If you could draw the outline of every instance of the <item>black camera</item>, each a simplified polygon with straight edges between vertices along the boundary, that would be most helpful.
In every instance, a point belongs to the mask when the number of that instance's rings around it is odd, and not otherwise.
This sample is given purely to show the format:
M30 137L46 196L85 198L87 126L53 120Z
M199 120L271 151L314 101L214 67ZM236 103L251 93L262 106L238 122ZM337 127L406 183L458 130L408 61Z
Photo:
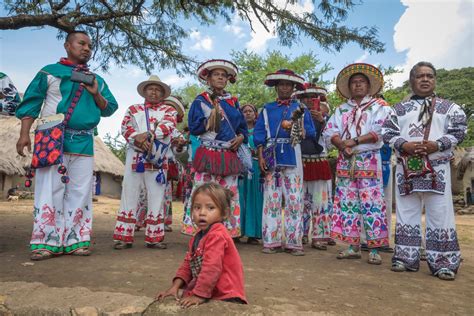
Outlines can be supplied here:
M93 73L87 73L75 71L73 69L71 76L71 81L81 83L83 83L87 85L92 86L94 82L95 76Z

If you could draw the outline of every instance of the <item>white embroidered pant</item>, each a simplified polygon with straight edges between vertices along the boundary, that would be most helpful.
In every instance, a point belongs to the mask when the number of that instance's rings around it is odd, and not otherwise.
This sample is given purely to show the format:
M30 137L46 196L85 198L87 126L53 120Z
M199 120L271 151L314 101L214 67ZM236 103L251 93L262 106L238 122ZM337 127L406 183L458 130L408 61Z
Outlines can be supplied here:
M303 227L304 231L304 236L309 236L310 228L312 227L311 239L314 241L322 241L326 242L331 240L330 236L331 230L332 191L332 180L318 180L316 181L304 181L303 195L304 195Z
M278 172L268 172L265 177L262 226L262 235L265 248L273 248L283 246L282 239L282 212L283 206L282 202L284 196L285 204L284 212L285 238L284 248L302 250L303 224L302 218L303 214L303 181L297 168L285 168L279 172L279 181L275 176Z
M446 189L444 194L429 192L414 192L408 195L400 196L398 188L396 191L396 219L395 242L395 251L392 261L398 261L403 262L408 269L415 271L419 269L420 253L420 247L422 243L422 229L421 223L423 206L425 207L426 217L426 245L427 263L432 273L436 275L441 268L446 268L456 273L459 267L461 255L456 232L454 212L451 189L450 167L448 163L445 169L444 178L446 182Z
M81 248L89 248L92 229L92 194L91 190L93 175L94 157L65 154L63 164L67 169L67 173L69 177L69 183L65 184L61 182L61 176L58 172L58 166L47 167L36 170L35 181L34 218L34 225L30 243L32 252L46 251L56 254L73 252Z
M135 226L137 222L137 214L140 208L140 191L145 188L147 199L145 226L145 243L154 244L163 241L165 236L164 227L164 210L163 205L166 185L156 182L158 171L145 171L141 173L134 172L131 168L133 151L127 152L127 158L124 177L122 185L122 191L120 207L114 232L113 239L117 241L123 241L127 243L133 243L134 237ZM164 175L166 178L166 169Z

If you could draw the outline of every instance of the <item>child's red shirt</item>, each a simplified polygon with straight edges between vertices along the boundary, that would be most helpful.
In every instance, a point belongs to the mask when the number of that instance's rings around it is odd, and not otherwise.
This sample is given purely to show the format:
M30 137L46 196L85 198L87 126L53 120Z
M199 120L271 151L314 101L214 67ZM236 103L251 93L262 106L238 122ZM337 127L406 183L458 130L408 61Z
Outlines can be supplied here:
M209 231L203 236L193 254L192 249L195 236L190 240L187 252L184 261L177 272L175 278L181 278L185 283L185 291L184 296L188 296L195 295L203 298L220 300L224 300L234 298L238 298L247 303L245 295L243 269L242 263L238 252L233 241L223 223L216 223L211 226Z

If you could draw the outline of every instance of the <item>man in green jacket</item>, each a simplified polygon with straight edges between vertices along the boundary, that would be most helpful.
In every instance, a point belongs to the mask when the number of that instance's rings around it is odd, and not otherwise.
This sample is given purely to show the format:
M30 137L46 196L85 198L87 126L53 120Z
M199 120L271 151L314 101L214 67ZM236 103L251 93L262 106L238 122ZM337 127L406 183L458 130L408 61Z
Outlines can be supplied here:
M88 84L71 81L71 74L90 75L87 65L92 53L91 40L85 32L76 31L68 34L64 45L68 58L63 58L57 63L46 66L39 71L26 90L23 101L16 110L16 115L21 121L21 130L16 151L23 157L25 146L31 153L30 128L37 117L44 118L61 113L65 114L67 124L65 129L63 150L64 155L62 164L36 169L36 176L34 210L34 223L31 241L31 260L43 260L62 254L89 255L90 237L92 230L92 200L91 191L94 161L93 156L94 129L98 124L101 117L111 116L119 106L104 80L98 75Z

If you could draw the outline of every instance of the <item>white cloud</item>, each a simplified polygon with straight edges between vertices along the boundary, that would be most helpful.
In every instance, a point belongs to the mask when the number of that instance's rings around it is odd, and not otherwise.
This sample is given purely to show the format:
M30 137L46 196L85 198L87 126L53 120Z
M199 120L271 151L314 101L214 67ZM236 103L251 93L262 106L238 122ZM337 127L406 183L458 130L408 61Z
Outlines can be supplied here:
M400 0L407 8L394 28L394 47L399 52L406 52L406 58L403 64L396 66L404 72L392 76L394 86L399 86L408 79L409 71L413 65L420 61L429 61L437 68L449 69L472 66L474 65L473 49L474 45L473 4L471 0Z
M355 62L358 63L365 62L369 56L369 53L366 51L364 51L364 54L359 57Z
M170 86L172 90L178 88L182 87L189 82L193 80L194 79L190 76L188 76L180 77L179 75L175 74L171 74L162 78L163 82L164 82Z
M190 49L200 51L204 50L205 51L211 51L213 48L213 39L209 36L208 35L204 36L198 31L196 30L192 30L190 34L190 38L196 42L190 47Z
M233 34L236 38L240 39L246 37L246 35L242 26L242 20L236 15L232 20L231 24L224 27L224 30Z
M270 32L265 29L253 12L250 15L251 21L252 19L253 32L251 32L251 40L246 43L246 47L250 50L259 53L264 52L267 46L267 42L272 39L278 37L275 33L275 23L269 21L261 17L266 24ZM281 8L285 8L296 15L300 15L304 13L311 12L314 10L314 6L311 0L306 0L293 4L289 4L284 0L277 0L272 3Z

